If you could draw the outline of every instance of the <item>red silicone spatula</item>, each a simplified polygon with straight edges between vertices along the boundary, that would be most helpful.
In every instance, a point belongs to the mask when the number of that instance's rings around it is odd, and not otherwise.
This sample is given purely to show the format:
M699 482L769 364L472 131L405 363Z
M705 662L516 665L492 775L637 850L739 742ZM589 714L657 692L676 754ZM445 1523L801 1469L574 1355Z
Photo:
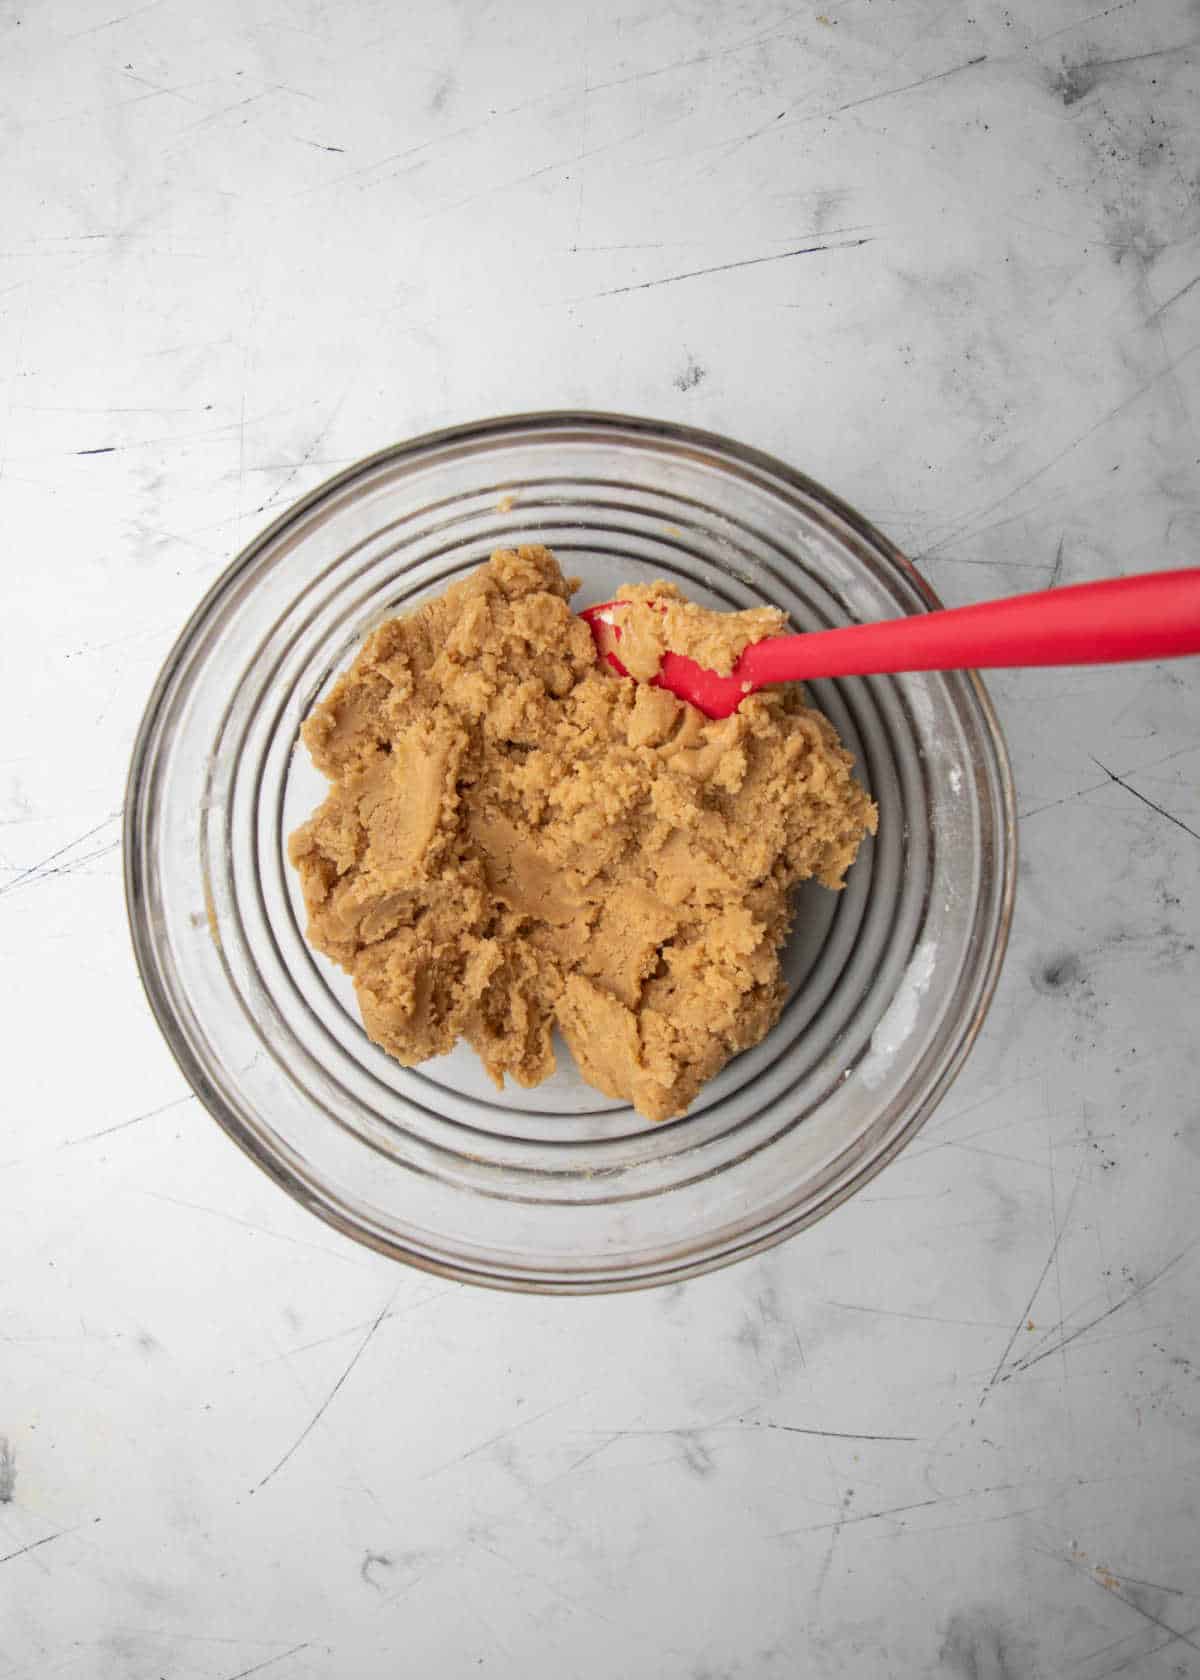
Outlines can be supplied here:
M1200 567L1106 580L875 623L766 639L747 646L730 676L722 676L682 655L666 652L654 682L713 718L729 716L747 694L767 685L825 677L953 669L1074 665L1162 659L1200 653ZM615 651L621 630L610 620L616 601L590 607L581 614L593 632L599 654L622 675L628 675Z

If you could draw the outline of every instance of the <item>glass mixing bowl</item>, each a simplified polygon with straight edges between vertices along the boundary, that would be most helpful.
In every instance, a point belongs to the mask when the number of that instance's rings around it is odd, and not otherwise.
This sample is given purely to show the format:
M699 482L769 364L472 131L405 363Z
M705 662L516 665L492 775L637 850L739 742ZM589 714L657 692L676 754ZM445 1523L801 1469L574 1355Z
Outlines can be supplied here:
M619 582L671 578L696 600L725 610L772 603L803 630L928 610L940 603L912 565L859 515L815 483L769 457L716 435L614 414L548 413L489 420L401 443L340 474L283 514L233 561L188 622L157 680L135 745L125 812L126 891L134 945L150 1003L188 1081L227 1133L301 1203L348 1235L423 1268L486 1285L559 1292L611 1290L673 1281L746 1255L795 1233L864 1185L915 1133L951 1083L979 1029L1003 959L1015 877L1014 799L1003 739L976 674L928 674L812 682L812 697L834 722L880 808L878 839L866 842L842 893L803 887L786 959L790 998L776 1029L705 1088L687 1117L656 1127L582 1083L563 1048L557 1075L534 1091L494 1091L469 1049L406 1070L366 1038L348 979L305 945L303 907L285 841L325 790L297 738L301 721L375 624L438 591L502 546L545 541L583 582L577 605L611 598Z

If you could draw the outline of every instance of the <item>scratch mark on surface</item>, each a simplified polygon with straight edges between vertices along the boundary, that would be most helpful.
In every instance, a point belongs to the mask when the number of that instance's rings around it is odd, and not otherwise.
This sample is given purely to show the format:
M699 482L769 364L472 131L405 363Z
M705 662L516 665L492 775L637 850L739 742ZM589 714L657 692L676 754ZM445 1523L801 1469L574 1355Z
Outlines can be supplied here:
M1160 381L1172 374L1181 362L1200 348L1199 343L1189 347L1172 361L1099 418L1057 452L1051 458L1011 489L984 507L969 515L944 537L930 545L923 551L923 557L932 555L948 544L972 536L976 523L1004 505L1043 477L1097 432L1110 423L1152 389Z
M248 354L243 363L243 373L238 426L238 464L237 528L240 532L244 511L244 498L246 471L246 366Z
M1014 1521L1018 1518L1055 1507L1056 1501L1049 1501L1032 1506L1019 1508L988 1517L969 1518L961 1522L946 1524L924 1524L918 1528L906 1531L914 1537L922 1537L938 1533L951 1532L968 1528L973 1529Z
M918 554L915 558L945 565L1000 568L1007 572L1025 571L1036 572L1041 568L1037 562L1019 562L1006 559L1002 561L987 557L980 558L956 555L937 555L932 547ZM1032 510L1023 510L1021 514L997 521L991 524L971 530L968 534L969 540L975 540L1002 525L1028 519Z
M1060 535L1052 571L1047 586L1047 590L1053 590L1058 584L1062 574L1064 554L1065 536Z
M629 145L644 137L647 130L642 129L624 134L584 151L553 159L535 168L505 180L496 182L484 190L473 192L462 198L444 202L418 219L416 226L424 225L482 201L493 203L499 195L527 185L557 171L579 167L584 161ZM396 171L389 180L407 171Z
M1048 1166L1050 1182L1050 1207L1055 1239L1054 1244L1054 1260L1058 1313L1060 1326L1065 1316L1060 1248L1065 1225L1069 1220L1075 1197L1078 1191L1080 1180L1076 1179L1066 1217L1061 1228L1058 1219L1058 1204L1057 1181L1054 1163L1054 1143L1051 1138L1048 1145ZM1062 1392L1067 1412L1073 1427L1074 1420L1070 1394L1068 1365L1065 1346L1061 1349L1062 1359Z
M880 1519L973 1496L972 1491L959 1495L946 1495L851 1516L842 1516L832 1521L777 1532L770 1538L785 1538L795 1535L826 1531ZM993 1490L978 1490L982 1493Z
M1139 0L1118 0L1118 3L1067 24L1034 38L1027 45L1031 47L1079 28L1137 4Z
M576 1395L560 1401L529 1417L520 1419L494 1435L426 1471L420 1479L428 1480L470 1459L519 1431L577 1402L586 1395ZM621 1431L621 1435L631 1432Z
M1130 1576L1122 1572L1119 1576L1119 1580L1125 1584L1144 1587L1168 1595L1182 1597L1196 1597L1197 1595L1181 1589L1158 1583L1154 1583L1140 1578Z
M1035 1478L949 1493L922 1500L860 1513L855 1516L796 1527L772 1533L767 1538L778 1539L827 1531L834 1526L846 1526L893 1517L917 1510L1036 1487L1040 1492L1052 1487L1078 1486L1078 1478L1055 1478L1047 1484L1046 1478ZM1127 1481L1141 1481L1144 1473L1140 1470L1127 1475L1088 1478L1088 1486Z
M1181 1639L1190 1640L1190 1636L1200 1632L1200 1622L1186 1629L1186 1633L1172 1633L1165 1639L1160 1641L1141 1652L1132 1654L1115 1665L1094 1675L1094 1680L1109 1680L1110 1677L1128 1669L1135 1662L1142 1663L1145 1659L1166 1649Z
M1200 740L1177 749L1154 760L1142 767L1147 772L1158 768L1162 765L1182 757L1187 756L1200 752Z
M120 72L125 78L150 90L147 94L138 96L130 100L117 102L117 108L122 108L157 97L166 96L177 98L182 102L195 107L199 102L188 97L184 89L201 87L207 85L207 80L200 80L171 87L156 83L132 71L129 67L125 66Z
M961 1108L954 1109L931 1125L927 1124L924 1130L927 1136L945 1130L948 1126L956 1124L970 1115L997 1102L1004 1096L1023 1085L1033 1082L1041 1078L1041 1074L1029 1074L990 1088L985 1095ZM973 1136L983 1134L967 1134Z
M1025 811L1018 812L1019 820L1025 821L1048 810L1052 810L1097 791L1104 787L1106 783L1090 784L1090 785L1058 799Z
M119 820L122 814L121 810L117 810L94 827L70 842L62 846L37 863L22 870L10 881L0 887L0 896L6 895L33 878L37 877L59 858L99 833L113 822ZM87 854L87 858L74 861L82 862L113 847L101 848L98 852Z
M797 11L774 23L770 28L713 51L706 51L612 79L592 83L589 90L593 94L647 80L702 64L717 63L755 46L767 43L787 33L787 27L780 28L780 23L788 25L804 14Z
M248 1676L258 1673L270 1666L309 1647L310 1642L304 1642L294 1646L288 1650L227 1677L226 1680L247 1680Z
M268 84L265 89L210 112L203 117L179 130L170 143L172 147L178 140L200 128L216 122L246 107L259 102L268 97L268 93L281 91L303 97L310 97L296 90L285 88L281 89L274 84Z
M1035 1169L1040 1170L1042 1163L1027 1156L1008 1151L1002 1151L985 1148L979 1145L952 1139L948 1139L930 1145L911 1154L910 1159L915 1160L926 1154L942 1150L955 1150L1019 1164ZM976 1135L986 1135L985 1131ZM989 1128L986 1130L994 1130L999 1128Z
M66 40L76 40L109 29L154 10L164 3L164 0L149 0L149 3L113 18L65 36Z
M824 1439L915 1444L922 1438L908 1435L843 1431L791 1425L772 1421L726 1420L709 1424L656 1428L626 1428L609 1434L601 1444L584 1455L573 1468L591 1458L618 1439L633 1438L693 1438L720 1433L752 1433L760 1431L774 1431Z
M11 1503L15 1495L16 1473L16 1465L15 1454L7 1435L0 1434L0 1504Z
M1113 1305L1060 1340L1016 1362L1013 1367L1011 1375L1022 1374L1056 1353L1065 1345L1069 1345L1130 1304L1140 1298L1186 1258L1196 1248L1199 1238L1183 1249L1148 1279L1128 1292Z
M359 1346L324 1401L296 1439L275 1465L260 1481L251 1492L257 1492L267 1484L290 1459L319 1422L363 1356L367 1347L387 1315L396 1298L394 1293L369 1327Z
M597 1446L590 1448L579 1457L573 1460L562 1474L566 1476L571 1475L585 1464L598 1456L628 1432L622 1430L618 1430L609 1434Z
M711 146L700 148L701 153L716 150L718 155L712 167L703 172L707 176L712 176L720 168L724 168L735 154L754 141L775 130L776 126L787 116L787 110L780 112L766 123L758 125L726 142L716 143L715 147Z
M0 1557L0 1565L26 1555L58 1539L79 1532L80 1528L93 1525L100 1522L102 1518L98 1517L93 1518L91 1525L79 1525L59 1531L32 1542Z
M116 453L115 446L104 446L79 450L74 453L78 456L95 456Z
M1200 284L1200 275L1197 275L1174 293L1168 296L1145 320L1146 325L1153 323L1169 308L1176 302Z
M1106 59L1096 59L1084 61L1074 68L1085 70L1124 66L1173 56L1191 51L1199 44L1194 40L1178 43L1172 46L1129 56Z
M591 1605L566 1593L543 1573L518 1564L513 1557L498 1551L476 1534L468 1540L469 1544L485 1552L503 1565L514 1574L527 1581L534 1582L577 1614L582 1611L610 1627L618 1625L613 1619ZM496 1630L490 1629L494 1638Z
M1033 1550L1083 1576L1162 1631L1171 1636L1171 1642L1181 1642L1195 1650L1200 1651L1200 1646L1190 1637L1190 1633L1177 1629L1138 1603L1121 1590L1121 1580L1107 1571L1102 1572L1080 1564L1070 1558L1035 1545Z
M221 1636L209 1634L200 1634L184 1629L171 1628L168 1635L159 1629L128 1626L122 1625L117 1631L142 1638L179 1640L193 1643L233 1645L241 1647L259 1646L266 1648L284 1643L281 1639L254 1638L248 1635L230 1636Z
M30 1543L25 1546L0 1557L0 1565L25 1555L73 1531L64 1530Z
M981 54L958 65L902 85L854 100L834 108L822 115L830 116L888 99L933 83L941 81L987 61L987 54Z
M889 1309L860 1303L851 1303L840 1300L823 1298L820 1304L844 1311L850 1311L906 1320L979 1328L1006 1328L1006 1322L962 1318Z
M364 1330L368 1321L359 1321L340 1330L287 1348L264 1359L253 1362L247 1368L260 1369L273 1364L290 1361L307 1352L342 1341ZM410 1317L449 1295L456 1293L463 1287L458 1284L431 1291L408 1303L404 1307L388 1313L384 1322ZM261 1230L264 1234L279 1237L279 1233L270 1231L267 1227L251 1226L255 1230ZM317 1251L332 1256L332 1251L313 1245L304 1245L317 1247ZM298 1239L282 1238L288 1241L298 1241Z
M358 181L392 164L400 164L433 148L446 146L450 142L472 134L498 120L544 102L544 99L536 99L497 111L480 120L381 157L337 176L314 187L306 188L291 196L302 197L319 192L324 192L345 184Z
M575 301L586 301L596 298L627 294L695 278L767 263L772 263L833 250L857 248L873 241L868 236L852 240L840 241L803 247L784 252L760 256L684 272L644 282L612 288L597 292Z
M982 1407L998 1381L1010 1353L1022 1329L1029 1320L1033 1306L1050 1270L1056 1259L1070 1216L1079 1187L1077 1179L1062 1227L1057 1232L1049 1254L1025 1306L1017 1320L999 1359L979 1398L977 1410Z
M772 1422L762 1422L743 1426L748 1429L758 1429L779 1431L807 1436L854 1441L915 1443L921 1438L909 1435L862 1433L795 1426Z
M209 1207L156 1191L142 1190L139 1194L176 1206L200 1212L285 1243L312 1250L329 1258L339 1260L358 1269L364 1269L360 1261L321 1244L311 1243L228 1213L223 1209Z
M1088 754L1092 761L1111 781L1125 790L1148 807L1195 839L1200 840L1200 833L1190 827L1180 819L1141 793L1128 782L1110 770L1092 755Z
M33 886L53 877L79 873L87 863L111 855L120 849L121 840L114 840L64 864L40 869L35 875L30 875L26 872L0 889L0 896L20 886Z
M82 1136L65 1140L57 1147L64 1149L78 1146L112 1134L196 1100L194 1091L186 1095L112 1125Z
M1155 316L1152 324L1160 346L1164 364L1164 373L1169 376L1179 405L1196 448L1200 452L1200 441L1183 386L1176 371L1181 357L1172 359L1163 320ZM1150 287L1147 256L1142 250L1137 250L1136 259L1140 271L1142 287L1149 293ZM1171 529L1168 522L1168 535Z
M317 451L324 442L343 408L355 376L352 372L340 396L319 428L311 443L271 495L254 510L255 515L262 513L279 502L299 474L313 459Z
M833 1560L848 1514L853 1497L853 1490L848 1488L843 1495L839 1516L833 1525L831 1536L814 1585L810 1613L816 1610L819 1604L832 1567Z

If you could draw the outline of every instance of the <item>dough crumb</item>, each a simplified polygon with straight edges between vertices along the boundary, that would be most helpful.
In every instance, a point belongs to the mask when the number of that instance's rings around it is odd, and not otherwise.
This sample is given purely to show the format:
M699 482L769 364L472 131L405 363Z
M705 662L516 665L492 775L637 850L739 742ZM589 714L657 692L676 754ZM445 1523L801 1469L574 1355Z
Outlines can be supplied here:
M589 628L568 606L579 581L565 578L549 549L534 545L496 552L484 566L411 614L382 624L305 722L301 737L331 788L322 806L291 837L288 853L302 880L310 942L352 976L368 1035L406 1066L448 1052L461 1037L472 1045L493 1081L535 1086L555 1070L552 1032L557 1025L586 1081L656 1122L682 1115L708 1078L770 1031L786 999L778 955L791 921L791 888L812 876L836 890L877 816L830 724L793 686L748 696L733 716L714 722L662 690L617 677L597 661ZM667 646L727 672L748 642L784 629L783 615L768 607L726 616L695 607L668 584L621 588L643 628L645 660Z

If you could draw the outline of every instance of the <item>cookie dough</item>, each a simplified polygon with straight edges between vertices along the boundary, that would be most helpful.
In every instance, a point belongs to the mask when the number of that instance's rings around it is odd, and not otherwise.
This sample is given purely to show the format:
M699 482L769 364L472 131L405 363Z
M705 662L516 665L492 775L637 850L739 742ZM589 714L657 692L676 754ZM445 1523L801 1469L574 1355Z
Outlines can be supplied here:
M794 687L758 693L717 723L660 689L618 677L597 661L589 628L568 606L575 588L545 547L502 551L443 595L377 629L301 731L314 763L332 784L323 805L290 839L290 855L303 883L310 943L351 974L368 1035L406 1066L446 1052L464 1037L499 1087L507 1075L530 1087L553 1073L556 1025L587 1082L654 1121L682 1115L707 1079L771 1029L786 997L777 954L791 923L791 888L811 876L836 890L877 815L831 725ZM784 627L773 610L721 616L690 605L664 584L620 591L643 626L641 667L655 670L664 645L729 669L746 642ZM650 598L667 604L666 613L640 610Z
M669 651L686 656L723 676L729 676L746 645L787 631L786 615L778 609L765 607L727 613L713 612L687 600L675 586L661 581L650 585L624 586L610 619L620 632L619 656L629 675L647 683L657 675L664 653Z

